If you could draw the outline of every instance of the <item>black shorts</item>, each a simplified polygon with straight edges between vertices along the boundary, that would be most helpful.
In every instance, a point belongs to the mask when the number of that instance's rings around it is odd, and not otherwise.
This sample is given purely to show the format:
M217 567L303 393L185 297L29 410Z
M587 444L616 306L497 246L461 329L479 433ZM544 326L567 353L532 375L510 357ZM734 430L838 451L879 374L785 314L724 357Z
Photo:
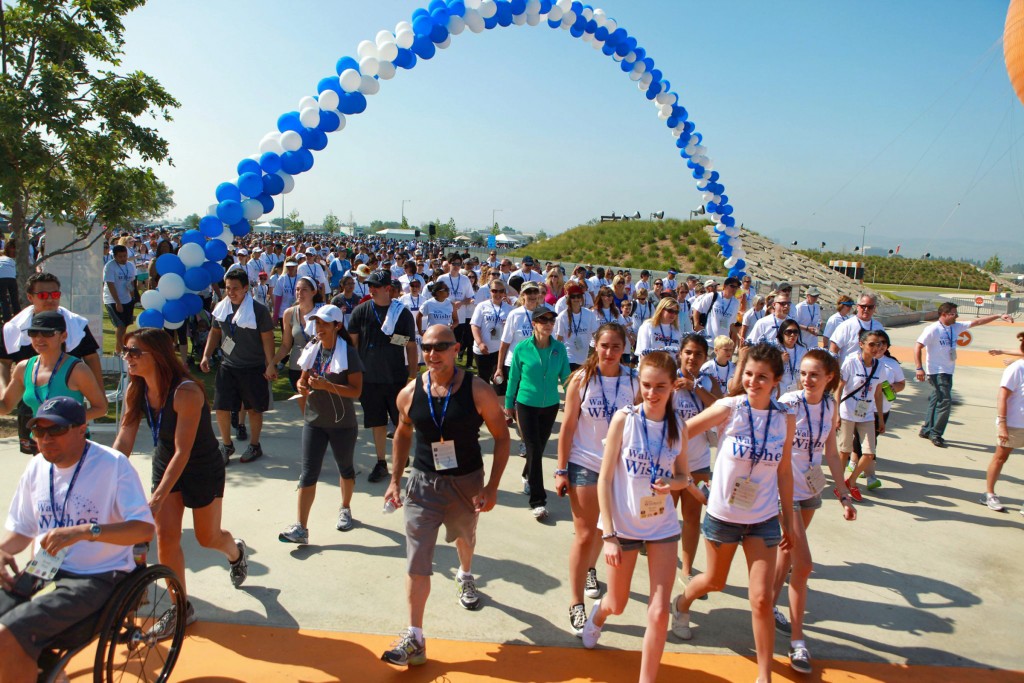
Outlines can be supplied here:
M209 505L217 498L223 498L225 485L225 467L219 451L201 463L190 461L171 490L172 493L181 493L184 507L192 509L203 508ZM154 457L152 465L152 487L151 492L156 490L162 479L168 463Z
M118 314L115 304L105 304L107 311L112 323L116 327L129 327L134 321L134 302L126 304L122 304L122 311Z
M389 418L396 426L398 422L397 397L401 390L405 387L405 383L395 384L377 384L364 384L362 393L360 397L360 402L364 415L364 428L370 428L387 426Z
M268 382L264 375L265 367L235 368L222 364L218 367L215 385L214 410L238 411L244 409L265 412L269 409L270 391Z

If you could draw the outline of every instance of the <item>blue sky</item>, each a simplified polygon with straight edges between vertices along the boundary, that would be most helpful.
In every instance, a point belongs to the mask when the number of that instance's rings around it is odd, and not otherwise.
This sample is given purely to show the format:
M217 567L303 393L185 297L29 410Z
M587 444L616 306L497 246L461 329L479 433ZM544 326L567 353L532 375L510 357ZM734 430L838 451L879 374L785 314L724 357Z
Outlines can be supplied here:
M863 225L870 245L920 252L1024 260L1024 144L1011 144L1024 133L1024 106L1015 97L1005 71L1000 43L1007 0L884 2L609 0L599 4L653 56L700 131L740 222L785 243L844 245L859 243ZM653 106L612 60L582 41L543 24L456 35L448 49L383 83L363 114L352 116L285 198L285 210L298 209L306 222L319 222L328 211L364 224L374 219L399 220L402 198L411 223L453 217L459 228L483 228L497 208L499 222L529 232L558 232L606 212L660 211L683 219L701 200L692 178ZM258 151L258 140L324 76L333 75L338 57L356 54L357 44L407 18L421 3L393 0L284 3L259 0L153 0L127 18L125 67L154 74L182 103L172 123L160 123L175 163L158 171L176 193L175 217L205 212L218 182L234 179L237 160Z

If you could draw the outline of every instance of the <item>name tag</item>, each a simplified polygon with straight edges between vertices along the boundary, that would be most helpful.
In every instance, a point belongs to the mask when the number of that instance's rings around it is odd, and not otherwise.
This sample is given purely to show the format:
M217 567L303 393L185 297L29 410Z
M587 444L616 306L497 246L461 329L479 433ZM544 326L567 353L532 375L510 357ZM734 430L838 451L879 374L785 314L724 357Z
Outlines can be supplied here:
M953 347L949 349L949 360L951 361L955 361L957 357L957 351L955 347Z
M390 343L397 346L405 346L411 338L405 335L393 334Z
M735 483L728 502L739 509L748 511L753 509L759 489L759 485L748 479L739 479Z
M577 336L575 340L574 346L577 351L583 351L586 347L584 340L581 337Z
M666 500L667 496L654 495L645 496L640 499L640 518L645 519L655 517L664 514L666 509Z
M498 338L498 333L496 328L491 328L490 332L490 336L493 340Z
M823 469L819 466L813 466L809 471L805 473L805 477L808 487L814 495L818 495L826 488L827 484Z
M450 441L435 442L431 443L431 448L435 470L440 471L456 468L458 466L455 449L454 441Z
M869 412L869 405L868 401L862 400L858 400L855 407L854 412L854 417L859 419L868 417Z
M58 552L56 556L51 555L41 548L40 548L33 558L26 567L25 572L44 581L51 581L55 576L68 552L69 548L64 548Z
M221 348L225 355L231 355L235 347L235 342L230 336L224 335L222 339Z

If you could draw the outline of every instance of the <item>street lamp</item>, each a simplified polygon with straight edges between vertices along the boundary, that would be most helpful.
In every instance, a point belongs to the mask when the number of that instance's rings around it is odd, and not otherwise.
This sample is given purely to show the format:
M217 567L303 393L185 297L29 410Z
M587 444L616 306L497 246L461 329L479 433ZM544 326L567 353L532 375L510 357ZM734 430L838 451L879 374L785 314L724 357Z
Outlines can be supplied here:
M404 199L402 200L401 201L401 224L404 225L405 223L404 210L404 206L406 202L411 202L411 200L409 199Z

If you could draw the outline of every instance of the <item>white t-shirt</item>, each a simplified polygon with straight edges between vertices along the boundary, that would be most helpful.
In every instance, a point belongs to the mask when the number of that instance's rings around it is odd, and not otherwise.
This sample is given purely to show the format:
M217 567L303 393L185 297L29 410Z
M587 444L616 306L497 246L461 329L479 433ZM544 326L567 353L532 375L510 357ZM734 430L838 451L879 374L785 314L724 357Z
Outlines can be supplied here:
M748 332L746 340L748 344L755 344L764 342L777 343L777 337L779 329L784 322L790 318L788 317L780 319L773 314L765 316L758 320Z
M692 310L707 315L705 330L707 336L711 339L719 335L730 336L731 326L737 317L740 305L739 301L735 297L726 298L720 293L706 293L695 300L692 305Z
M410 312L414 314L420 310L421 305L430 299L421 295L414 296L406 292L399 300Z
M18 484L5 525L7 530L35 540L35 551L39 550L39 539L55 527L94 523L103 525L127 521L154 522L139 476L126 457L110 448L90 441L69 499L67 493L77 467L55 468L38 453L30 460ZM102 534L99 542L82 541L71 546L61 568L71 573L96 574L113 571L131 571L135 566L131 546L121 546L102 542ZM53 496L58 510L63 509L63 523L57 523L51 504L50 492L51 470L53 474Z
M419 280L421 284L421 291L426 291L426 282L422 275L416 274L411 275L404 274L397 278L402 283L403 291L407 294L410 290L410 282L413 280Z
M905 374L900 364L893 358L884 355L880 360L886 372L885 379L892 385L906 381ZM883 413L888 413L891 409L891 402L886 399L883 391L882 406Z
M592 311L584 308L577 314L572 314L569 310L565 310L558 314L553 331L554 336L566 345L567 353L570 363L580 365L586 360L593 341L593 337L600 325L596 316Z
M467 276L461 273L454 278L450 275L443 275L438 278L437 282L445 283L449 288L449 301L461 303L466 299L472 300L475 294L472 284ZM472 306L461 305L458 314L458 322L462 323L470 320L472 313Z
M508 314L504 327L501 332L500 342L509 344L504 363L505 367L510 367L513 353L516 347L520 342L533 336L532 312L521 306L514 309Z
M453 305L450 298L441 301L431 298L425 301L421 304L419 312L422 317L421 325L423 333L431 326L440 324L441 325L450 326L452 321Z
M707 513L720 520L735 524L758 524L779 515L778 490L778 467L782 457L786 439L788 408L774 401L769 410L748 409L749 404L745 395L720 398L715 405L724 405L732 409L719 431L720 436L708 503ZM757 491L749 508L745 509L730 500L737 482L747 478L757 486ZM755 444L750 440L753 432ZM753 430L751 426L751 415L753 419Z
M135 265L130 261L122 265L113 260L104 264L103 273L102 300L104 304L129 304L133 301L132 284L135 280L137 271ZM118 301L115 301L106 283L113 283L117 294Z
M818 338L817 331L814 333L808 332L802 328L806 326L813 326L816 331L819 327L821 319L821 311L819 303L809 304L806 300L794 306L794 313L793 317L801 327L800 334L802 344L808 348L818 348Z
M620 313L616 314L610 309L605 308L599 311L594 311L590 308L596 319L598 326L608 323L616 323L628 329L629 325L629 321ZM632 350L630 340L627 335L627 338L624 353L631 354ZM591 347L593 347L593 340L591 340Z
M830 340L839 325L849 319L850 316L845 316L837 311L826 321L822 335L828 340Z
M672 324L662 324L655 327L652 320L646 320L641 325L637 333L636 355L642 356L653 351L665 351L675 357L679 351L682 332Z
M784 393L794 391L798 388L798 384L800 377L800 365L803 357L807 351L805 347L798 343L792 349L780 346L780 350L788 355L788 361L784 359L784 374L779 385L779 392Z
M764 317L765 313L763 309L761 310L750 308L744 314L742 320L742 324L747 327L748 337L755 324Z
M1024 358L1014 362L1003 371L999 387L1008 389L1010 393L1007 400L1007 426L1016 429L1024 429Z
M955 367L957 344L957 339L962 332L970 328L970 323L955 322L948 327L937 321L924 329L916 341L924 346L926 353L924 367L926 375L953 374Z
M877 330L884 330L884 326L873 318L868 324L853 316L837 326L829 341L836 344L839 350L839 360L841 364L850 354L859 355L859 338L862 331Z
M724 393L728 393L728 383L734 374L736 367L732 361L728 361L725 366L720 366L714 357L706 362L701 368L701 375L713 378L717 381Z
M649 319L654 313L656 306L652 299L648 298L641 303L639 299L634 300L632 312L632 319L631 323L633 332L636 333L644 321Z
M481 335L487 344L487 354L496 353L499 348L506 321L513 309L511 305L505 302L495 305L490 302L477 304L473 313L470 324L479 328ZM474 339L473 352L480 356L485 354Z
M0 255L0 279L11 279L16 278L16 264L14 259L4 255Z
M688 441L687 456L687 463L691 473L697 470L710 467L711 461L709 431L692 437ZM696 391L678 390L674 392L674 409L680 420L684 422L693 418L707 407L700 399ZM705 390L710 391L712 384L710 377L702 375L696 379L697 385Z
M816 405L807 404L803 390L785 393L779 398L779 403L788 407L795 417L796 422L791 461L794 476L793 501L801 501L813 498L815 494L807 481L808 473L814 468L820 468L826 442L831 429L836 404L828 394Z
M639 386L632 370L622 365L618 377L600 377L596 372L587 385L580 388L580 412L570 451L569 462L596 472L600 471L604 448L604 443L612 417L622 407L632 405Z
M847 400L841 400L840 409L840 419L855 422L873 422L875 411L874 393L878 385L885 380L887 374L880 363L876 361L870 366L864 364L862 357L858 354L848 356L841 366L841 378L845 384L840 400L854 392ZM867 411L865 417L855 417L855 411L859 401L867 402Z
M297 267L297 276L300 277L304 276L309 277L322 286L329 292L330 286L326 270L321 264L315 263L304 262Z

